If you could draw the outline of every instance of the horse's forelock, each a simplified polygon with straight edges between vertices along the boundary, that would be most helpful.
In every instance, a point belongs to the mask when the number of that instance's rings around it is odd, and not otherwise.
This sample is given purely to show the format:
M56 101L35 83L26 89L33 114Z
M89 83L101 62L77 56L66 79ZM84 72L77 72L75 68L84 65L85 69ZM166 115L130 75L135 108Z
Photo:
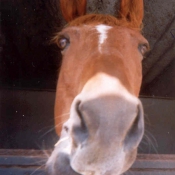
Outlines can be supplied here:
M125 19L119 18L117 18L113 16L105 14L90 14L86 15L79 17L72 21L67 24L66 27L70 26L74 26L91 25L97 25L102 24L110 26L122 26L132 28L140 31L141 29L141 27L136 27L131 24L133 23L131 23Z

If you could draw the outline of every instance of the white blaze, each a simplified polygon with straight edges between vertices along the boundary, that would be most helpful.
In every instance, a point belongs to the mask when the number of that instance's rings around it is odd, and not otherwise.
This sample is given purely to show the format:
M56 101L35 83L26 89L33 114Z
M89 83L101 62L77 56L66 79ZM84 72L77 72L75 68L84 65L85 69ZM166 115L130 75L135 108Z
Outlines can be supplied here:
M99 25L95 27L97 28L96 29L100 35L99 36L99 50L101 53L102 45L104 43L108 36L107 37L108 31L108 29L109 31L112 27L104 25Z

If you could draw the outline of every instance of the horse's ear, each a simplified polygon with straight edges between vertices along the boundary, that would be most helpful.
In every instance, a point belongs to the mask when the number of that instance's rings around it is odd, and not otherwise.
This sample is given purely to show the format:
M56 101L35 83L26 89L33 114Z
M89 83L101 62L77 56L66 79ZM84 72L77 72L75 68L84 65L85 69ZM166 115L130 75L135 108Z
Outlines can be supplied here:
M143 0L121 0L120 11L121 17L126 19L126 20L131 22L132 26L137 27L141 27L142 22L144 13Z
M85 14L86 12L86 0L60 0L60 5L63 16L66 21L69 22L76 18Z

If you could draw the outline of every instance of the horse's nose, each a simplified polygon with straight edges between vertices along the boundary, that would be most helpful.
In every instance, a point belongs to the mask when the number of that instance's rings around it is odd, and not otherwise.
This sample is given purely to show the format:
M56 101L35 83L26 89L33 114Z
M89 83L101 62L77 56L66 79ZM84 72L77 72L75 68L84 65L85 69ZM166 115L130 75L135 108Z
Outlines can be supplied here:
M144 117L143 108L141 103L140 100L137 106L137 114L132 123L132 124L127 132L127 135L125 136L124 145L125 150L130 150L134 148L136 149L141 141L142 138L144 133Z
M74 111L71 117L73 118L72 123L71 133L74 145L76 148L79 144L81 146L91 140L102 143L108 145L109 143L122 144L125 151L137 148L142 138L144 130L143 110L140 101L133 96L134 100L129 101L121 96L119 97L110 95L101 97L89 100L85 100L79 99L74 103Z

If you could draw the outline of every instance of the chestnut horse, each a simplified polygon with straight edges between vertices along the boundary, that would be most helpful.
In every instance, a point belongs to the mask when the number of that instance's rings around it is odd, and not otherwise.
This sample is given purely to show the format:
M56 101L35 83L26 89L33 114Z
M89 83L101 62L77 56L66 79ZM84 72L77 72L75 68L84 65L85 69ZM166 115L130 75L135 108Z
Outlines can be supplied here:
M60 135L60 139L46 165L48 175L119 175L128 170L135 160L137 152L137 148L142 138L144 131L144 122L142 105L138 98L142 77L142 69L141 64L143 56L149 47L147 40L141 34L141 30L143 15L143 0L121 0L120 12L118 18L108 15L94 14L85 15L86 11L86 0L60 0L60 3L63 15L68 24L63 30L53 38L62 51L63 59L56 91L55 112L55 123L57 134Z

